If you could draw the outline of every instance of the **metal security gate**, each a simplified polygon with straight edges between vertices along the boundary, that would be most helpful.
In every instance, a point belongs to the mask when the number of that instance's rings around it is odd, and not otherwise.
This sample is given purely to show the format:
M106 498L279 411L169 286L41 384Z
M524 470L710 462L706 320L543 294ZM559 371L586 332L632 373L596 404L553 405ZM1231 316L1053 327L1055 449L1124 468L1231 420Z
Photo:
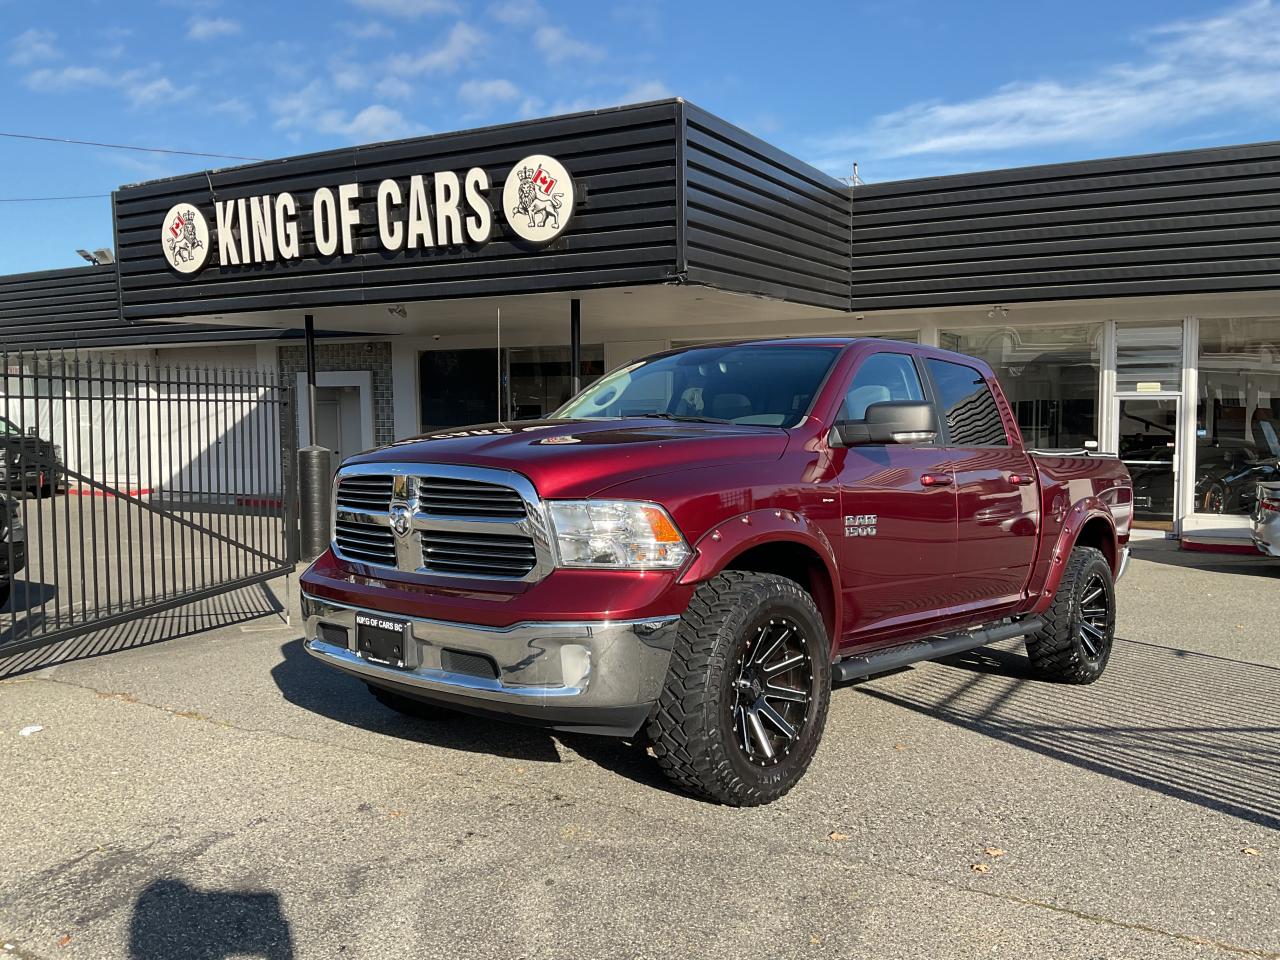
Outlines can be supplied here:
M270 372L156 364L139 359L39 352L0 355L0 657L65 640L270 579L293 569L296 551L291 480L282 451L282 423L289 423L290 392Z

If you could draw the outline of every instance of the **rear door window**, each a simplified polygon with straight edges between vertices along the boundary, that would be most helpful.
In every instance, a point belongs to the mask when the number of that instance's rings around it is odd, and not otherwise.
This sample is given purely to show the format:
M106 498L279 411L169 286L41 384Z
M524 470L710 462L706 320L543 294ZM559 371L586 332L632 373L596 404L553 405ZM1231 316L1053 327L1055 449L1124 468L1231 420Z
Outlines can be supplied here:
M984 377L977 369L966 365L935 359L928 359L927 364L945 420L950 446L1009 446L1008 436L994 396Z

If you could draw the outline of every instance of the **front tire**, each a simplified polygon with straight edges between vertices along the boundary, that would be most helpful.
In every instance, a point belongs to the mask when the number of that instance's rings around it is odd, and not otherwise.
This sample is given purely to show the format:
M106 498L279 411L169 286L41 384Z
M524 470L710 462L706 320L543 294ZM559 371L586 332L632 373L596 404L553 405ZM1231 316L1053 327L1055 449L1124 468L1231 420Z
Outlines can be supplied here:
M665 685L646 729L653 752L664 773L681 789L730 806L752 806L768 803L788 793L804 775L817 750L826 720L831 683L829 638L813 598L794 581L777 575L728 571L699 586L679 626Z
M1044 616L1045 627L1025 639L1033 673L1043 679L1072 684L1088 684L1097 680L1105 670L1113 646L1116 608L1112 570L1104 555L1097 548L1078 546L1073 549L1051 606Z

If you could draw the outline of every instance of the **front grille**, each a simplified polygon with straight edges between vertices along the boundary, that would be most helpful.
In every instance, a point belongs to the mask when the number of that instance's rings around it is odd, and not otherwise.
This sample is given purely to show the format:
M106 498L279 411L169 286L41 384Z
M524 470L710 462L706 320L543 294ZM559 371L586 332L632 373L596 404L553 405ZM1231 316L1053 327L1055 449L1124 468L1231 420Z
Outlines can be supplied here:
M533 541L529 537L480 533L467 533L437 530L422 530L421 535L423 566L425 570L436 573L521 578L534 569L537 557Z
M526 515L524 500L516 490L503 485L471 480L437 477L421 477L418 482L418 498L421 510L430 515L443 517L522 518Z
M394 535L388 527L375 524L371 522L339 519L335 523L335 543L342 554L352 559L374 564L395 567L397 563Z
M340 509L369 510L385 512L389 510L392 498L393 477L389 475L351 475L339 480L336 497L336 506Z

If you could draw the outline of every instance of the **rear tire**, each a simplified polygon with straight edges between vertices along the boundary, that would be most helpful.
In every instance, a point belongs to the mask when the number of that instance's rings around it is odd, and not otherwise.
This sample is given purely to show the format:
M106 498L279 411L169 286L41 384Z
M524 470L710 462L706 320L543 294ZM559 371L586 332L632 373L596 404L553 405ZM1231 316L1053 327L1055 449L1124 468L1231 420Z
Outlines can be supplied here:
M1113 575L1105 556L1097 548L1077 546L1071 552L1061 581L1050 608L1044 615L1045 627L1025 639L1033 673L1041 679L1074 684L1087 684L1096 681L1104 671L1113 647L1115 622L1115 601Z
M456 718L458 713L448 708L429 703L382 688L370 684L366 684L370 692L379 703L400 714L422 720L438 721Z
M665 685L646 729L653 752L664 773L683 790L731 806L752 806L772 802L787 793L804 775L817 749L826 720L831 688L830 645L823 621L811 596L791 579L769 574L727 571L703 584L696 592L679 626Z

